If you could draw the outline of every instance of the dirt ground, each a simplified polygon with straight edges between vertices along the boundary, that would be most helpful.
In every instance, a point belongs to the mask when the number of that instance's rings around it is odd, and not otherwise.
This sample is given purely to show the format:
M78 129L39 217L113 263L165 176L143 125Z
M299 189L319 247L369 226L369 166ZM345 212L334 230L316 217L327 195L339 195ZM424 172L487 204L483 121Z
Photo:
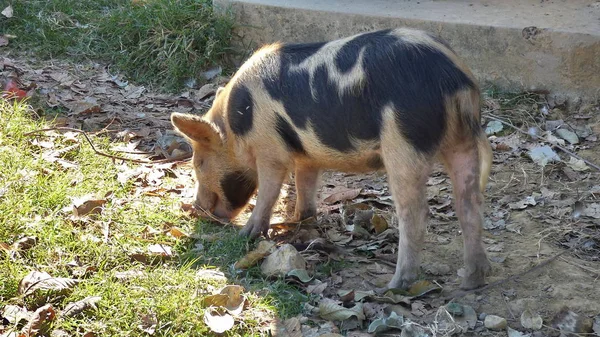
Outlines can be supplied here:
M316 277L311 283L301 284L312 296L302 321L304 335L317 335L325 321L315 316L315 309L325 298L340 301L347 307L360 303L367 322L395 313L420 324L431 335L451 334L448 323L443 330L440 309L451 300L474 310L478 318L476 325L459 334L470 336L506 336L506 331L496 332L482 326L485 314L505 317L509 327L538 336L557 335L563 306L579 315L579 324L600 315L600 171L573 160L561 150L554 148L561 160L541 165L530 157L529 151L551 143L525 135L505 126L490 138L494 149L494 163L486 193L484 242L493 266L488 282L495 286L466 294L457 293L462 263L462 236L452 205L452 187L441 166L437 166L428 182L430 216L423 253L422 278L442 288L423 295L391 301L348 299L344 290L369 291L386 283L393 273L397 242L390 196L384 174L360 175L326 172L319 193L319 213L317 221L308 221L300 225L286 222L292 210L295 195L292 180L283 191L273 219L273 239L279 243L288 242L298 248L309 264L309 272ZM132 85L103 65L91 63L76 65L57 61L42 63L32 58L7 54L0 61L3 78L19 78L23 86L37 85L35 103L45 105L57 115L44 114L48 120L58 116L55 125L79 128L91 132L105 132L115 139L128 141L127 151L147 151L146 157L154 159L173 158L186 153L189 149L171 130L169 115L171 111L203 113L210 104L217 85L226 83L227 78L219 77L207 86L187 90L179 95L156 94L143 87ZM504 98L486 98L484 112L486 124L497 117L522 128L536 127L546 140L557 143L593 163L600 164L600 149L597 137L600 133L600 110L598 105L582 105L567 113L563 103L529 95L524 101L506 107ZM339 321L331 332L343 332L351 336L369 336L366 324L350 320ZM527 308L543 317L544 326L541 331L533 332L522 327L520 317ZM560 128L577 131L579 142L573 146L557 137L555 124ZM241 224L251 211L250 207L236 222ZM561 120L559 124L546 123Z

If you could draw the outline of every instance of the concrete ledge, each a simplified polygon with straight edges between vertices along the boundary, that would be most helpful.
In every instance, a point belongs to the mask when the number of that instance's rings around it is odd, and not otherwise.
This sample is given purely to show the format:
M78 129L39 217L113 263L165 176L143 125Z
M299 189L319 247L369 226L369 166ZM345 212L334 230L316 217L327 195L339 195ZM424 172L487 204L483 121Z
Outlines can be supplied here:
M506 91L534 90L591 100L600 100L600 2L591 0L550 1L546 0L467 1L457 0L308 0L297 1L284 0L214 0L217 10L231 10L239 27L238 32L246 46L256 46L277 41L294 42L310 42L330 40L366 31L404 26L427 30L447 40L457 52L471 67L483 86L492 84Z

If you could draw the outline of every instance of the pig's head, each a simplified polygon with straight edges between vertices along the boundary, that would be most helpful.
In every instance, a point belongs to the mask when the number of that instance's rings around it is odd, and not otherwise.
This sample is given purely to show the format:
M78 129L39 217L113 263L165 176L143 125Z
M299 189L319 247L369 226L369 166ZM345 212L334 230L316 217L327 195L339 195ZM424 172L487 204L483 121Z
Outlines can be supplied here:
M210 213L219 218L226 219L232 219L243 210L257 187L256 178L249 170L239 165L232 151L226 142L223 128L212 122L197 115L174 113L171 116L171 121L176 130L184 135L193 148L193 156L192 160L196 182L195 207ZM211 115L212 111L206 114ZM217 107L213 106L212 110Z

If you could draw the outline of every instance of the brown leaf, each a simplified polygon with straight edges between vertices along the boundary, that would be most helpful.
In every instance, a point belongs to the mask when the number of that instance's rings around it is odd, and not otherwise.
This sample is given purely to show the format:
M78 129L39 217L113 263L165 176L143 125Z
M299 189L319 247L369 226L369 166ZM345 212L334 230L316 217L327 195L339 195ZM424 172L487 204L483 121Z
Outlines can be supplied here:
M178 227L174 226L176 227L171 227L171 228L167 230L167 233L174 237L178 239L189 237L190 235Z
M13 243L12 248L13 246L13 250L18 251L23 251L28 250L37 244L37 237L33 236L26 236L28 237L24 237Z
M0 250L2 250L6 252L7 253L9 253L11 251L11 247L7 244L3 242L0 242Z
M361 192L362 189L353 189L351 190L347 190L334 193L330 195L323 200L326 204L333 204L337 202L349 200L351 200L359 196Z
M31 337L40 335L45 334L48 328L48 324L54 319L56 315L54 310L51 304L47 304L37 309L33 314L30 321L22 328L21 333L28 337L31 336Z
M252 251L247 254L241 259L235 263L234 268L239 269L245 269L249 268L253 266L269 254L275 246L275 242L264 240L258 244L256 249Z
M138 325L138 328L143 331L151 335L155 333L157 325L158 325L158 320L155 314L151 313L150 314L142 315L141 318L142 323Z
M76 302L72 302L66 305L62 312L61 317L72 317L77 315L83 312L92 309L97 310L96 303L101 300L101 296L92 296Z
M108 201L104 199L92 199L88 196L84 197L75 199L73 202L73 214L77 217L81 217L90 214L100 214L102 211L102 206Z
M376 234L380 234L383 232L388 228L388 224L387 220L383 217L374 213L371 219L371 223L373 226L375 230Z
M27 296L33 293L37 290L59 292L72 289L80 281L75 279L51 277L50 275L44 272L32 271L23 278L19 283L18 289L20 294Z

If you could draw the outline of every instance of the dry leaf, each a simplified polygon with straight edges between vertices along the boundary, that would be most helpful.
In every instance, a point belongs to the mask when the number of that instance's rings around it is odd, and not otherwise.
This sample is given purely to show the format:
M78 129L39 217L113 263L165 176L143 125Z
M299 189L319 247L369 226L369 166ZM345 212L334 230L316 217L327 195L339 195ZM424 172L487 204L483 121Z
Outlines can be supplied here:
M76 302L72 302L66 305L62 312L61 316L66 317L72 317L77 315L83 312L92 309L97 310L96 303L101 300L101 296L92 296Z
M205 324L215 333L222 333L232 328L234 324L234 318L223 309L210 308L205 310L204 319Z
M375 230L376 234L380 234L385 231L388 227L388 223L386 219L381 216L374 213L371 219L371 223L373 226Z
M365 318L362 307L362 303L357 303L354 307L350 308L346 308L338 304L334 301L330 299L324 298L319 304L319 315L324 319L335 321L341 321L346 320L352 317L356 317L360 321L364 320Z
M58 292L72 289L76 284L80 282L79 280L67 278L55 278L44 272L32 271L23 278L19 283L18 291L20 295L27 296L33 293L37 290Z
M178 239L189 237L190 235L178 227L170 227L172 228L168 229L167 233L174 237Z
M227 310L227 312L233 315L239 315L243 309L246 299L244 295L244 287L237 285L227 285L217 294L208 296L203 299L203 303L205 307L221 307Z
M31 320L22 328L21 332L24 336L29 337L38 336L44 334L48 328L48 324L55 318L55 312L51 304L47 304L37 309L32 315Z
M31 313L25 308L15 305L6 305L0 313L0 317L4 318L7 321L11 324L16 326L22 321L30 321Z
M9 43L9 39L4 35L0 35L0 47L7 46Z
M352 189L334 193L324 199L323 202L327 204L333 204L337 202L349 200L351 200L359 196L361 192L362 189Z
M1 14L5 16L7 18L12 18L13 16L13 9L11 5L8 6L2 10Z
M28 237L24 237L13 243L12 248L13 246L13 250L18 251L23 251L27 250L31 248L37 244L37 237L33 236L26 236Z
M155 333L158 322L156 315L152 313L148 314L145 314L140 317L142 322L138 326L139 329L151 335Z
M84 196L84 197L73 199L73 214L77 217L81 217L90 214L100 214L102 211L102 206L108 202L103 199L91 199L91 196Z
M256 249L250 252L243 257L235 263L234 268L239 269L245 269L249 268L253 266L269 254L275 246L275 242L264 240L259 242Z

